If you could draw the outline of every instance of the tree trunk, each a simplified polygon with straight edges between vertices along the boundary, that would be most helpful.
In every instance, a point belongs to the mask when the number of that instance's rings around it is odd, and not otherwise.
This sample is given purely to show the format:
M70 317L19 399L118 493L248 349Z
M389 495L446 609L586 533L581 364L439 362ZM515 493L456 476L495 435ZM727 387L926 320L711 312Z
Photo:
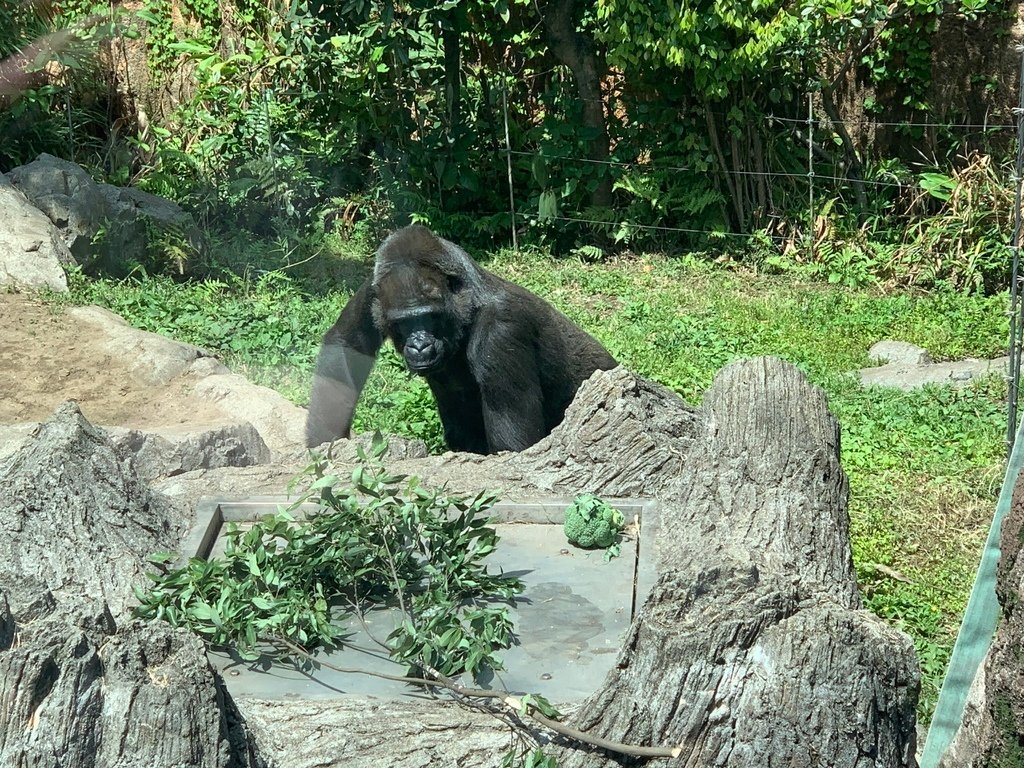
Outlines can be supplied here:
M731 228L740 232L746 232L746 216L743 206L741 193L738 180L734 178L721 147L713 111L709 104L704 105L709 142L715 155L720 172L717 178L722 180L726 188L726 196L732 205L732 209L726 208L727 220L732 217Z
M847 175L853 187L859 208L859 215L862 219L867 211L867 198L864 186L863 165L851 136L839 114L839 110L834 99L834 88L830 86L824 86L821 91L822 106L834 129L839 136L844 150L847 168Z
M635 620L617 663L603 689L582 704L573 724L588 732L630 743L681 747L680 766L829 766L833 768L913 766L919 673L911 640L860 607L849 549L846 478L839 464L839 431L821 393L795 367L772 358L735 362L720 373L700 409L702 428L675 487L674 499L664 502L657 532L659 581ZM558 759L560 767L613 765L617 762L596 753L565 749Z
M605 71L604 64L590 37L578 31L576 21L577 9L575 0L553 0L543 6L542 11L545 39L557 61L570 69L573 75L582 105L582 127L590 134L588 158L597 163L598 184L592 193L591 204L597 207L609 207L612 202L612 180L608 166L603 164L609 159L609 143L601 87L601 78Z
M229 768L251 764L231 703L222 695L201 640L190 633L164 624L141 624L129 618L132 584L142 583L148 553L175 549L181 534L166 499L149 491L137 478L131 460L118 453L102 433L86 422L75 404L69 402L0 468L0 765L24 768L149 768L156 766L194 766L198 768Z
M444 16L442 28L442 37L444 57L445 83L445 89L448 117L448 126L449 136L453 138L460 134L462 127L461 104L461 62L460 35L457 17L458 9L453 9Z

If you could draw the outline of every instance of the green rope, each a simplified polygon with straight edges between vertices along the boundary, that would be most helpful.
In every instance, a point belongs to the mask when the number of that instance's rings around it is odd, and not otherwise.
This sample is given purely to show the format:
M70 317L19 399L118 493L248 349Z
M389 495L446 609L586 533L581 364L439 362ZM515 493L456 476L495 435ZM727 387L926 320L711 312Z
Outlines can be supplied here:
M946 751L961 723L969 691L991 644L1001 611L996 596L996 572L1000 554L999 541L1002 522L1010 507L1014 490L1024 459L1024 421L1018 430L981 560L928 733L919 768L936 768L942 755Z

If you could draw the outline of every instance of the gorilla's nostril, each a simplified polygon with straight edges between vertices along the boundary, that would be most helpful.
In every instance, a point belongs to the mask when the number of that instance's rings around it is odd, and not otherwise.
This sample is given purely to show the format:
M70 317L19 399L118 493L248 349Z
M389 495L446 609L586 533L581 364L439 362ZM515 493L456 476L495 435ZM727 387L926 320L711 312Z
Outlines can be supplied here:
M434 346L432 342L427 342L425 343L411 343L407 345L407 348L410 353L421 354L431 351Z

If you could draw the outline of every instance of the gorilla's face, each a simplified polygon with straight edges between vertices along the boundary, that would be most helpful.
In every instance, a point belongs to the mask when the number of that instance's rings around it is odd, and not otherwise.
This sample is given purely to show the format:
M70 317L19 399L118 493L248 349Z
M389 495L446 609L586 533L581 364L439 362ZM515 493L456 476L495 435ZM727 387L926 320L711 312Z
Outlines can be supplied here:
M457 324L451 316L450 303L450 290L447 278L437 270L420 266L392 270L381 278L377 286L379 308L388 336L402 355L409 370L414 373L425 374L443 367L454 350L457 338Z

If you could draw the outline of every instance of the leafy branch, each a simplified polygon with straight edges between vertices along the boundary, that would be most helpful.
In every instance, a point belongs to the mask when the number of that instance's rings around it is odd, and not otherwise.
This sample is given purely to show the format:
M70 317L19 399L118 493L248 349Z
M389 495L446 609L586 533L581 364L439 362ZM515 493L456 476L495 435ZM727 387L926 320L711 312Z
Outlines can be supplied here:
M246 528L229 524L223 557L191 559L181 567L170 567L177 555L162 553L150 558L164 570L149 576L154 583L147 592L137 588L138 616L187 627L203 636L214 647L234 647L246 661L267 653L266 642L277 639L309 647L335 648L343 644L342 621L376 607L399 605L404 618L386 640L392 658L417 670L427 665L453 675L503 668L495 650L509 646L514 636L506 608L492 603L511 600L523 590L519 579L491 573L483 562L499 541L485 514L497 497L484 492L471 499L423 487L416 480L387 473L380 460L387 446L380 440L352 471L349 488L338 475L328 473L326 459L317 456L298 479L307 486L294 503ZM299 508L313 500L320 510L304 519L297 519Z

